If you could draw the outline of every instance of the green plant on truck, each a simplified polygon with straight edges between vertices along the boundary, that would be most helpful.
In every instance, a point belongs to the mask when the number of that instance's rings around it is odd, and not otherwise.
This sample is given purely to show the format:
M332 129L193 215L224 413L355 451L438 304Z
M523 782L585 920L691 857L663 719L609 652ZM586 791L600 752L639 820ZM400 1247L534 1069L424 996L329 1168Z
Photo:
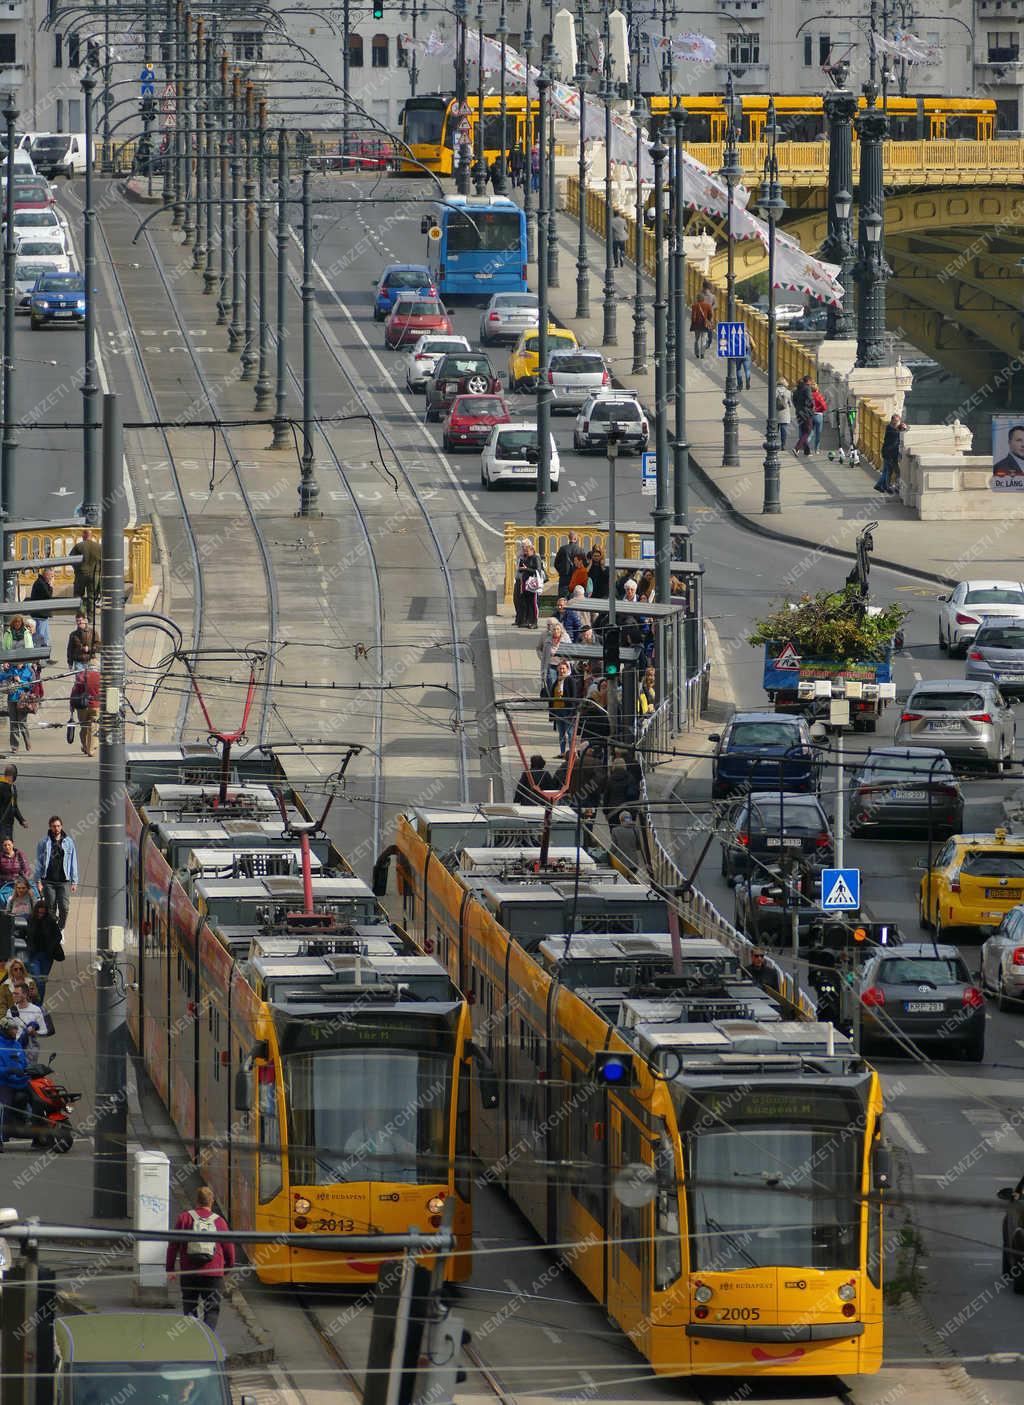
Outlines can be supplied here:
M884 658L896 634L910 613L906 607L895 603L865 610L856 586L848 585L839 591L824 590L812 595L803 595L797 602L783 601L756 624L748 642L753 646L768 645L781 640L792 642L800 654L847 663Z

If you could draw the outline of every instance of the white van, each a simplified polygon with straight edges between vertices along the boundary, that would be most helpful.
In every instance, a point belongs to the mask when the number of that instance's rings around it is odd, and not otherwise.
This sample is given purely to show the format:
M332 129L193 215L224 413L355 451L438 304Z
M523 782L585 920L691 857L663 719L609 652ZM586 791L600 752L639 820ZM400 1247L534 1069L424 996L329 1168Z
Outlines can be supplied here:
M31 147L31 157L37 171L49 179L62 174L69 179L78 174L85 174L85 133L45 134L36 138Z

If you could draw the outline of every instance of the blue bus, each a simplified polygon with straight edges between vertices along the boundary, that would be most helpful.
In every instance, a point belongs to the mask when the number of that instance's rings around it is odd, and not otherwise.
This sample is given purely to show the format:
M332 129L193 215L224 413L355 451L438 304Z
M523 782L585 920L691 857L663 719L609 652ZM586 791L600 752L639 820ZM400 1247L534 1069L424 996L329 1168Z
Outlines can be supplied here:
M519 292L527 290L527 233L525 215L515 201L503 196L453 196L435 207L435 213L424 221L428 234L428 264L441 297L473 295L488 299L494 292Z

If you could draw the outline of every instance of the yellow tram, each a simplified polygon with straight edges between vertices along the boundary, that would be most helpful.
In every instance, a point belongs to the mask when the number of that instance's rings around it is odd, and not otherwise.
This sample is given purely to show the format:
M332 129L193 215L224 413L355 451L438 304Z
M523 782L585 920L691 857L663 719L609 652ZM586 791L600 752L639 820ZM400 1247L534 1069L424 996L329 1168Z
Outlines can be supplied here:
M498 1092L495 1107L474 1107L473 1142L486 1179L502 1186L547 1243L557 1244L573 1271L658 1372L668 1374L844 1375L877 1371L882 1358L882 1210L873 1186L885 1180L880 1080L831 1026L814 1022L750 980L741 967L742 937L731 947L697 936L672 937L668 906L659 893L618 871L599 850L575 849L576 818L570 810L553 810L546 866L540 866L541 810L510 806L412 810L400 818L396 844L379 863L374 888L383 891L389 858L397 856L397 889L406 926L441 961L471 1000L475 1046ZM610 1057L621 1080L608 1077Z

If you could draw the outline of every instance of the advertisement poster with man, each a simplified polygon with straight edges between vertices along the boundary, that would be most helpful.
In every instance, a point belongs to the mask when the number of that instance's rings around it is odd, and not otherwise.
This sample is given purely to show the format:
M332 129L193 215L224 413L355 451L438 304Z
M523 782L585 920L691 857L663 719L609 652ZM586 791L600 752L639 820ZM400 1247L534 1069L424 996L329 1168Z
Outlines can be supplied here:
M991 490L998 492L1013 491L1024 492L1024 413L992 415L992 428L993 476L990 481Z

